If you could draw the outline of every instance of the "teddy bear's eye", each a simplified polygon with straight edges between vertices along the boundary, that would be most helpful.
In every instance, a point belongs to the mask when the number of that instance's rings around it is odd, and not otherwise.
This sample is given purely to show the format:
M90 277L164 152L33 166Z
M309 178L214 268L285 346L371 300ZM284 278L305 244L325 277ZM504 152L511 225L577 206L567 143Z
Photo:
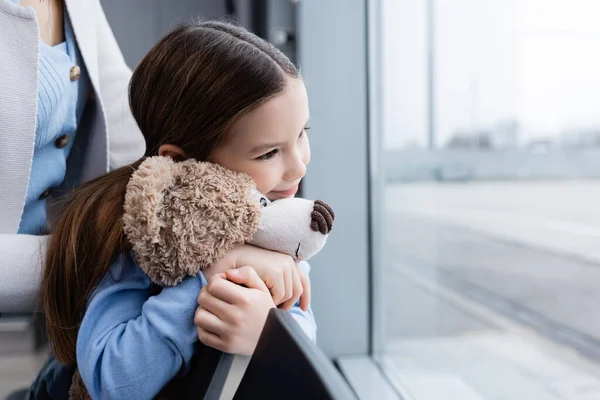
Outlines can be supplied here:
M267 202L266 198L262 197L261 196L260 203L262 207L266 207L267 206Z

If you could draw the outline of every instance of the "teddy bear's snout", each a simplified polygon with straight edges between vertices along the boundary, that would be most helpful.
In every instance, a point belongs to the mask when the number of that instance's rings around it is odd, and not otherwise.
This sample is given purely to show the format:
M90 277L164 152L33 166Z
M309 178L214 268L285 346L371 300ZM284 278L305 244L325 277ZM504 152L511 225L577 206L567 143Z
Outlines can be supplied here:
M311 229L314 231L319 232L325 235L329 233L332 229L333 223L335 216L333 211L329 205L324 202L320 200L314 201L313 210L311 214Z

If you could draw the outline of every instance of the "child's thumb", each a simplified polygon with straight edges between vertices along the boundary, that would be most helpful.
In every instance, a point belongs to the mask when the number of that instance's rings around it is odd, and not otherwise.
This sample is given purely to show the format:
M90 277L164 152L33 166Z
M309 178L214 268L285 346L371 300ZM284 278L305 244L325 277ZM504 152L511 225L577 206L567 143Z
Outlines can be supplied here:
M249 266L245 266L237 269L232 269L227 271L227 278L231 281L237 284L245 286L249 288L256 289L264 291L269 292L268 288L253 268Z

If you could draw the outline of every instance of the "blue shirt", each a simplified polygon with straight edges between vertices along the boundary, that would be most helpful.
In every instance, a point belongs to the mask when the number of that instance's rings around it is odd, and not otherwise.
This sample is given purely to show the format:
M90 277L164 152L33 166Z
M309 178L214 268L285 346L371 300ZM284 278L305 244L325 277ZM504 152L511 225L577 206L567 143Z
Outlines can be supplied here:
M159 294L152 296L152 282L137 265L132 252L120 255L90 298L77 338L77 363L82 378L93 399L151 399L173 378L186 371L198 340L194 317L197 306L197 298L206 281L201 273L196 277L188 277L176 286L163 288ZM290 312L310 338L314 340L316 328L312 311L304 312L296 305Z
M40 234L44 232L46 221L46 199L51 188L58 186L63 182L66 171L66 162L71 150L76 132L91 90L91 84L81 55L78 49L70 20L65 8L64 18L65 34L65 42L52 47L40 40L40 50L38 84L38 100L34 151L27 195L18 233L27 234ZM71 69L76 66L80 72L78 79L71 80ZM19 5L21 0L11 0L14 4Z

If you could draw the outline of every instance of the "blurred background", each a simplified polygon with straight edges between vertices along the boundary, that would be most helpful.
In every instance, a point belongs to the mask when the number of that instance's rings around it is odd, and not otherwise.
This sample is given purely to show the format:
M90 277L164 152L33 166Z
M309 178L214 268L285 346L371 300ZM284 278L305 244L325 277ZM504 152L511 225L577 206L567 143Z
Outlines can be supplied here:
M384 261L381 265L384 312L379 320L386 326L379 346L386 371L411 398L504 399L600 399L598 299L600 279L600 216L596 207L600 189L600 82L598 78L600 29L594 19L600 11L599 2L586 0L452 0L406 1L380 0L376 38L378 85L372 94L378 100L378 129L369 133L380 137L381 172L386 176L375 205L384 217L373 228L382 231Z
M312 161L303 186L303 197L324 199L336 210L336 226L325 249L312 261L313 306L319 328L318 345L337 366L361 398L466 400L511 399L600 400L600 214L596 207L600 198L600 41L600 3L596 0L244 0L230 1L208 0L101 0L126 60L132 68L175 22L192 18L233 18L280 48L299 65L310 96ZM46 351L39 327L26 318L0 318L0 396L31 381Z

